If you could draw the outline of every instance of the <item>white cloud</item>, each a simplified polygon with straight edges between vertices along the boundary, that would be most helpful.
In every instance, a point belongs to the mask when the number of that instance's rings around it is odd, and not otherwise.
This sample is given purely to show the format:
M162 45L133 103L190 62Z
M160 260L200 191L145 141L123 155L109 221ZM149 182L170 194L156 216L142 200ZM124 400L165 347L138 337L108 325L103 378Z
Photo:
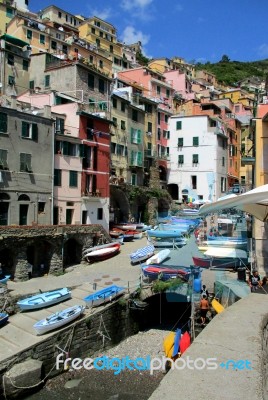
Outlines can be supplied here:
M110 19L112 15L113 14L111 8L105 8L107 9L100 10L94 9L90 11L90 14L99 18L106 21Z
M258 53L260 57L262 57L267 58L268 56L268 44L264 43L265 44L260 45L258 49Z
M147 44L149 42L150 36L145 34L140 31L134 30L136 29L132 26L128 26L124 29L123 34L122 41L127 44L131 44L135 43L139 41L141 42L143 46Z
M131 10L135 8L143 9L150 5L153 1L154 0L122 0L121 7L126 10Z

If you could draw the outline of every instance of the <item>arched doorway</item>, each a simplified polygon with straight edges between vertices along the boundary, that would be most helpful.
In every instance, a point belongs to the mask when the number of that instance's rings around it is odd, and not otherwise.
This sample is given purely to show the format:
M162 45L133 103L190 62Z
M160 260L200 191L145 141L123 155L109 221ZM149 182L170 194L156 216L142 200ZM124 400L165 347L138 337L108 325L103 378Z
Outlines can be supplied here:
M10 196L6 193L0 193L0 225L4 225L4 226L8 225L8 216L9 208Z
M28 225L28 213L30 200L29 196L25 194L21 194L18 198L19 203L20 201L19 208L19 225Z
M78 264L81 262L82 252L82 244L81 244L76 240L72 238L67 240L66 240L63 246L63 267L66 267L72 265Z
M53 248L52 244L45 240L38 240L27 247L26 251L27 261L33 265L33 276L42 276L49 273L52 255L53 253Z
M110 221L116 223L123 222L127 222L128 220L129 215L130 211L130 205L128 199L126 195L121 189L117 188L111 187L110 204L110 210L114 215L113 221Z
M8 248L6 248L1 251L0 252L0 262L2 266L3 274L6 275L11 275L12 280L13 279L15 274L15 259L14 254L12 250Z

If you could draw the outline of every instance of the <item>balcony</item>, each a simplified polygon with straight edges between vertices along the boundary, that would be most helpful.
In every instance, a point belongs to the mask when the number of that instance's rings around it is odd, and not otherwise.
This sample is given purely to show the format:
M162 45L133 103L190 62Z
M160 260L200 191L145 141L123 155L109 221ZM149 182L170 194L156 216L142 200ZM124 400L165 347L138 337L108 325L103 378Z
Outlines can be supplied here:
M255 157L251 156L242 156L241 159L241 166L250 165L254 165L256 160Z

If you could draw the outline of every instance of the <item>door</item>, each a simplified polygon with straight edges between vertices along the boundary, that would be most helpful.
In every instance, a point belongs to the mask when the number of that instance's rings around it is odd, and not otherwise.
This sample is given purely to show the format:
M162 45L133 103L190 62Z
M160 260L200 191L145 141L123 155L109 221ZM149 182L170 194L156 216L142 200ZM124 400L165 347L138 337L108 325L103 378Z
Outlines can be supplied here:
M0 225L8 225L8 213L9 203L7 202L3 202L1 203L0 204Z
M27 225L28 208L29 206L26 204L20 204L20 207L19 212L20 210L19 219L19 225Z
M73 210L74 209L66 209L66 224L72 224Z

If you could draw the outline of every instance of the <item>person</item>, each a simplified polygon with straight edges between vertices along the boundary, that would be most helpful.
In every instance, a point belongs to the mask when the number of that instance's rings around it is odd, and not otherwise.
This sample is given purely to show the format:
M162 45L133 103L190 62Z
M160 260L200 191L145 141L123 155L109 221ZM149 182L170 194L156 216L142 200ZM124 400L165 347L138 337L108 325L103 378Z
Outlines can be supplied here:
M33 266L32 264L28 262L27 264L28 276L29 280L32 278Z
M257 290L261 285L261 280L260 275L259 275L257 270L254 270L252 274L250 274L248 281L248 283L251 289L251 291Z
M201 295L201 299L204 294L207 298L209 297L209 293L207 289L206 290L206 285L203 285L201 291L200 290Z
M209 304L207 298L207 297L204 293L200 301L200 305L201 323L203 326L204 324L205 326L207 313L209 309Z

